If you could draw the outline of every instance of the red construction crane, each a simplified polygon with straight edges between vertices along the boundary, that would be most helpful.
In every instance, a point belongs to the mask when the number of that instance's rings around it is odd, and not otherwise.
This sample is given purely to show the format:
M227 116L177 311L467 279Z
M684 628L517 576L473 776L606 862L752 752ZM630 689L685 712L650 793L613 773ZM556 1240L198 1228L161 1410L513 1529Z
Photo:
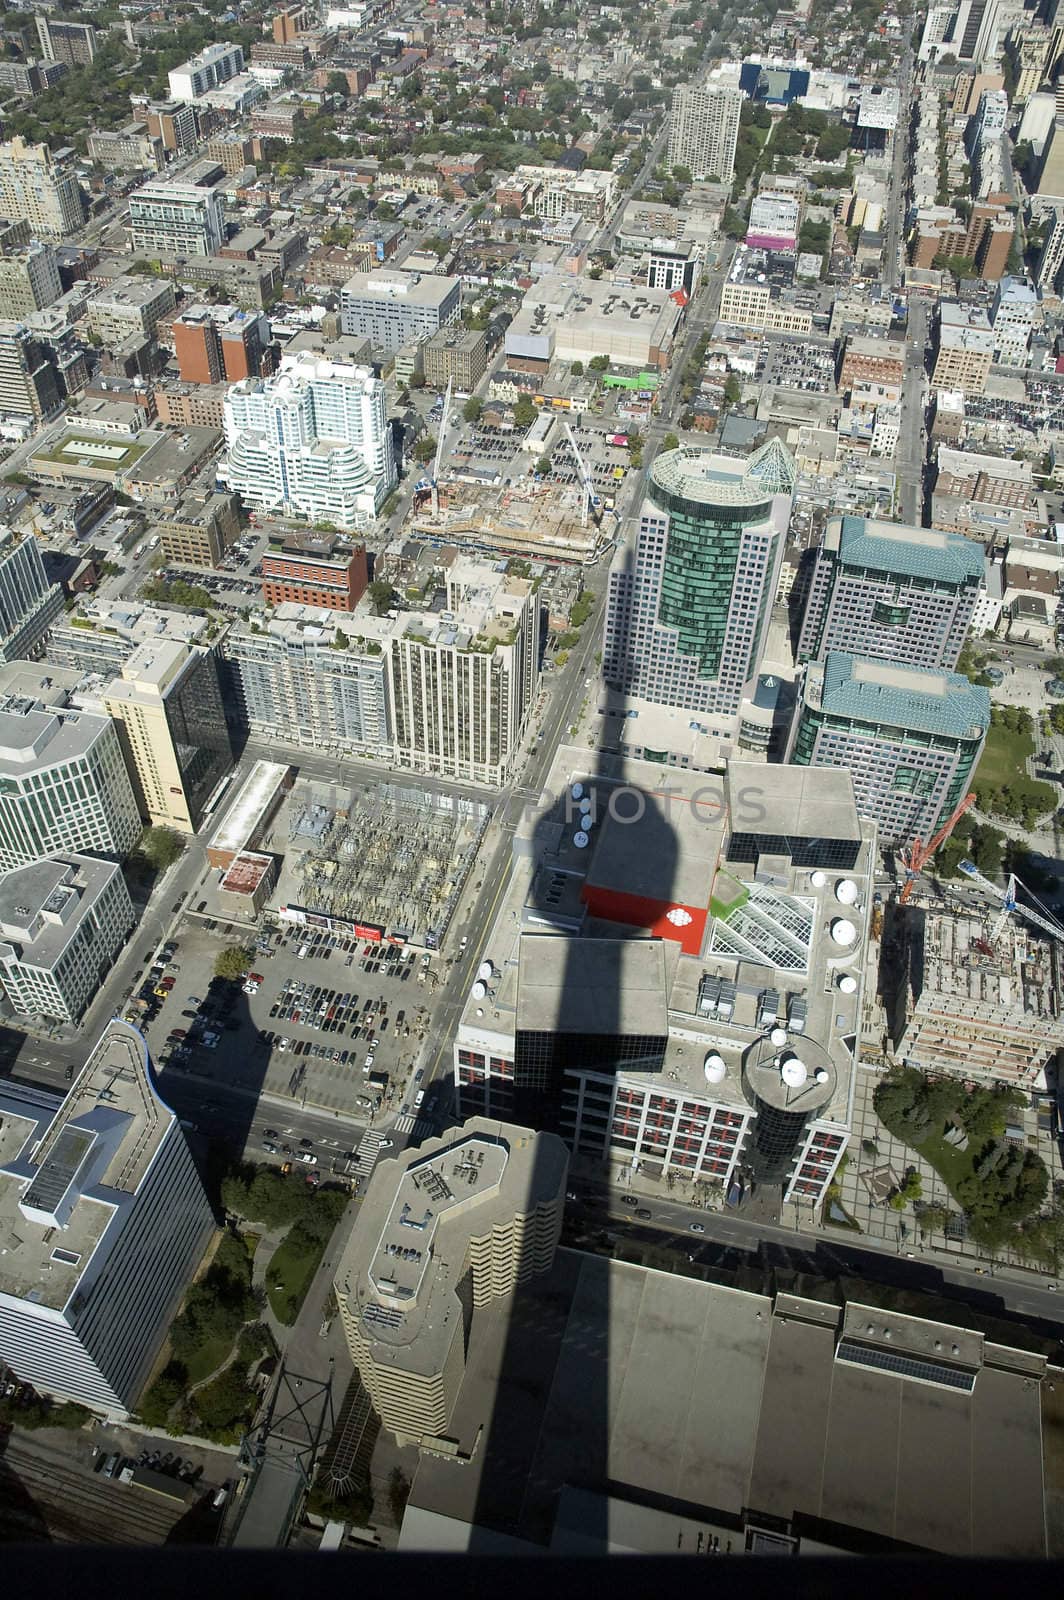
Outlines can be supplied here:
M926 846L917 835L909 847L901 852L907 880L899 896L900 904L909 900L916 877L927 862L952 833L960 819L976 803L976 794L972 792L964 797L949 818Z

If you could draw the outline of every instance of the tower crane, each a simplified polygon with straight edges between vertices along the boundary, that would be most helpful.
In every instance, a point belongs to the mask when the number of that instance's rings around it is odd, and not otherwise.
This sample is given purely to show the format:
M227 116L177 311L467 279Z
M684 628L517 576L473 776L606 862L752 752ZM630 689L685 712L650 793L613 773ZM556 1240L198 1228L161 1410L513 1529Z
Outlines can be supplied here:
M903 904L909 899L917 876L927 862L951 834L962 816L975 804L976 796L973 791L964 797L949 818L926 845L918 835L901 854L906 873L906 881L898 901Z
M422 504L426 495L431 496L431 510L434 517L439 515L439 478L451 408L453 380L449 378L444 395L436 449L430 477L422 477L415 486L415 504Z
M990 935L990 943L995 945L1007 917L1014 912L1053 938L1064 940L1064 926L1017 899L1016 892L1018 881L1015 875L1010 875L1004 889L996 885L979 871L973 862L967 859L958 862L958 869L991 896L1000 901L1001 909ZM1019 887L1027 888L1019 883Z
M587 526L589 511L599 509L601 501L596 491L589 471L585 465L579 451L571 428L567 420L563 419L563 427L577 467L584 493L582 500L581 523L583 527Z

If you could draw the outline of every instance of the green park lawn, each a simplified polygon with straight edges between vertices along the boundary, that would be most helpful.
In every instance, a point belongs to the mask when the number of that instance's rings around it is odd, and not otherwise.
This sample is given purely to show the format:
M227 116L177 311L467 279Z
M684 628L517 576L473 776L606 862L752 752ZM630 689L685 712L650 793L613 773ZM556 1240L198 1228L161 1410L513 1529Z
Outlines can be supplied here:
M1034 753L1036 746L1032 733L1009 728L996 719L989 729L983 753L975 773L973 786L977 792L999 790L1007 787L1021 805L1028 803L1038 811L1052 811L1056 805L1056 793L1052 785L1029 777L1026 770L1026 760Z

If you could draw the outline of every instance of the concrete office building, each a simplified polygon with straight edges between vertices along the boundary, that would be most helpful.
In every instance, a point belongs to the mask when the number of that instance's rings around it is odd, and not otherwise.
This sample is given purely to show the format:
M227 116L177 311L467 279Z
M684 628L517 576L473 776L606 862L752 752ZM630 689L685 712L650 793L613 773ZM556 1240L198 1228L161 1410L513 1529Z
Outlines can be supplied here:
M221 195L213 189L188 182L153 179L130 194L129 208L131 244L134 251L150 257L175 255L205 257L214 255L221 247L225 239L224 208Z
M196 112L192 105L176 100L155 102L145 101L139 104L134 100L134 118L143 122L150 137L159 140L164 151L175 153L184 153L194 148L199 138Z
M237 500L232 495L209 490L193 490L184 496L177 506L155 523L155 532L161 540L161 548L168 562L205 567L218 567L239 535L241 527Z
M161 137L148 131L142 123L135 120L115 131L97 130L89 134L87 142L88 153L93 162L108 171L131 172L140 170L160 172L165 164L164 147Z
M858 811L876 822L883 840L894 847L904 846L917 836L929 838L967 792L991 722L989 693L957 673L919 669L832 652L806 669L801 701L792 729L787 761L799 766L843 766L851 771Z
M109 717L79 710L72 701L82 675L51 666L36 668L23 663L12 663L0 668L0 870L7 870L44 857L72 852L99 854L123 860L140 837L141 824L117 733Z
M54 665L79 674L92 674L110 678L120 673L123 666L142 644L166 640L191 645L197 642L209 627L208 618L195 612L164 608L151 603L94 597L84 599L70 616L51 628L47 642L47 659Z
M37 13L34 19L42 56L46 62L61 62L70 67L90 65L96 57L97 31L91 24L61 20Z
M126 942L136 919L121 868L116 863L74 854L47 858L12 870L0 876L0 990L14 1014L73 1023L80 1020Z
M64 603L61 586L48 581L39 545L32 534L17 532L0 524L0 657L4 661L33 657L39 652L51 626L63 615Z
M140 276L115 279L109 286L98 291L88 303L87 312L90 329L97 334L105 347L112 349L130 339L147 342L154 338L159 321L175 308L174 286L169 280Z
M471 394L485 373L487 365L487 350L486 337L483 331L454 326L440 329L428 339L421 349L425 381L428 386L444 390L450 381L456 391Z
M1027 282L1013 277L1004 277L997 283L990 311L990 322L993 330L995 359L1001 365L1023 367L1027 366L1028 350L1038 314L1038 296L1035 289Z
M197 831L207 800L234 763L214 651L165 640L140 645L122 667L121 675L102 690L102 705L116 723L143 819L151 825L165 825L188 835Z
M397 474L386 410L384 385L367 367L323 361L310 357L283 357L279 375L265 380L250 379L234 384L225 400L224 421L227 455L222 472L229 487L239 493L245 504L267 511L292 514L354 528L374 517L396 483Z
M982 547L958 534L849 515L830 519L813 561L797 649L798 661L822 660L834 650L910 666L953 671L966 638L984 578L985 560Z
M0 257L0 315L3 319L19 321L52 304L62 295L63 291L54 251L49 245L34 240L3 247Z
M383 268L358 273L345 284L341 293L341 324L344 335L371 338L375 352L382 356L392 355L409 342L423 342L441 328L457 322L460 313L461 289L460 279Z
M352 613L368 584L367 556L364 545L354 546L332 534L302 534L292 530L273 540L261 559L263 600L270 606L286 602Z
M18 136L0 145L0 216L28 222L33 237L56 241L75 232L84 222L84 201L69 158L57 159L45 144L28 144Z
M128 1415L150 1373L169 1322L212 1233L215 1221L177 1116L160 1098L144 1038L131 1026L111 1020L65 1098L13 1085L2 1091L0 1159L0 1357L21 1380L57 1398L75 1400L121 1419Z
M657 703L725 716L735 714L758 674L779 574L795 477L794 461L776 439L742 462L694 448L682 448L657 456L650 470L634 550L618 549L609 574L603 660L603 676L615 689Z
M244 57L242 47L233 43L220 42L209 45L197 55L168 72L169 96L178 101L195 101L244 72Z
M688 167L696 180L708 179L730 186L734 175L734 163L743 97L738 87L706 85L700 87L682 84L673 91L669 129L668 166L680 165Z
M1040 196L1064 197L1064 118L1059 113L1059 109L1048 134L1042 152L1042 157L1032 192Z
M520 1284L551 1269L562 1225L568 1157L564 1145L554 1135L474 1117L464 1125L377 1166L335 1275L336 1299L352 1359L382 1424L403 1444L443 1444L465 1369L465 1350L477 1312L511 1296Z
M667 791L658 762L619 759L607 777L588 774L587 752L563 747L543 784L544 804L521 819L514 841L514 872L482 949L491 974L465 1004L453 1047L458 1113L500 1117L558 1131L575 1154L728 1189L742 1166L782 1190L785 1200L818 1203L830 1183L851 1135L855 1058L876 863L876 826L858 817L849 774L730 762L725 779L669 768Z

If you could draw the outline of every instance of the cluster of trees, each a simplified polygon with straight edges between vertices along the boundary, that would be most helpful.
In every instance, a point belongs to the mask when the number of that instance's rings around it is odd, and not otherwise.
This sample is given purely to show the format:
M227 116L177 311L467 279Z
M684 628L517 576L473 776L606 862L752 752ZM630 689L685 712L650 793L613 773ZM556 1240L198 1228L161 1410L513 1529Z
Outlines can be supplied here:
M186 1362L210 1342L235 1339L242 1326L257 1311L257 1300L252 1287L252 1261L245 1243L239 1236L228 1232L223 1234L213 1260L205 1275L189 1288L181 1314L175 1319L170 1331L171 1350L177 1362Z
M215 959L214 972L217 977L233 981L243 978L250 969L254 954L253 949L243 945L231 945L223 948Z
M1006 1144L1001 1137L1010 1116L1022 1109L1022 1097L1015 1090L979 1088L967 1091L961 1082L949 1079L933 1080L909 1067L891 1074L876 1088L875 1111L888 1130L922 1152L927 1160L939 1170L965 1213L971 1238L991 1249L1015 1242L1018 1225L1038 1211L1048 1193L1048 1172L1041 1157L1027 1149ZM942 1144L942 1136L949 1125L961 1128L969 1140L966 1152L955 1152Z
M197 1430L216 1443L236 1443L252 1419L259 1398L248 1382L251 1366L263 1357L272 1354L275 1347L269 1330L263 1323L254 1323L243 1329L239 1338L235 1355L229 1366L209 1383L197 1390L191 1398L191 1409L198 1424Z
M0 1426L7 1427L14 1425L30 1430L49 1428L80 1429L90 1420L91 1413L84 1407L72 1401L56 1403L48 1397L31 1395L24 1399L18 1394L0 1399Z
M211 609L211 597L208 591L199 585L193 585L179 579L170 580L159 577L147 579L141 590L141 597L149 601L204 610Z
M276 1168L246 1163L238 1167L221 1180L221 1200L227 1212L270 1229L305 1221L312 1217L326 1218L329 1233L346 1205L346 1197L341 1191L325 1188L313 1190L297 1175L280 1173ZM311 1224L313 1232L318 1224Z
M1015 775L1002 783L983 776L983 763L977 771L974 784L979 810L1017 822L1026 828L1035 827L1040 818L1056 809L1056 791L1050 784L1029 778L1023 768L1023 761L1033 748L1033 720L1025 709L1009 706L993 706L991 714L991 727L987 742L995 740L995 733L1014 736L1021 746L1007 765L1015 770Z
M185 849L185 841L174 829L164 826L155 826L146 829L140 840L138 848L140 854L156 871L164 871L181 857Z

